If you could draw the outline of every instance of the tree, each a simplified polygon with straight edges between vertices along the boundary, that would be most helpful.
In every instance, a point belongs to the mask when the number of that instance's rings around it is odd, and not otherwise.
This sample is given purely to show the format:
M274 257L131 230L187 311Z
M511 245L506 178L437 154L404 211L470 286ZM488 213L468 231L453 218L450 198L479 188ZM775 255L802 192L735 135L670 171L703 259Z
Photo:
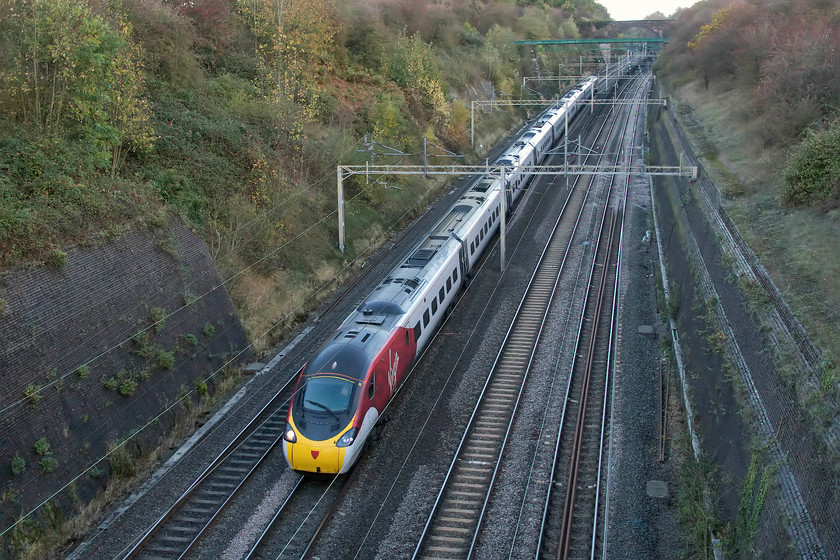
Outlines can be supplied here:
M332 8L326 0L238 0L237 7L240 16L253 33L256 43L256 51L261 63L263 73L261 85L268 95L294 102L310 108L314 111L317 99L317 77L330 66L328 62L332 50L335 31Z
M124 149L141 150L150 147L153 140L148 103L142 95L142 78L139 47L131 43L131 26L117 17L116 30L104 17L95 13L84 0L12 0L4 27L10 31L2 38L7 55L0 68L0 106L9 117L34 123L50 135L78 135L90 151L95 164L105 168L110 159L111 174L116 174L125 156Z
M418 32L409 37L404 28L398 36L394 51L388 63L388 75L398 84L419 95L428 109L430 109L434 120L441 124L446 122L449 117L449 108L444 91L439 69L435 55L431 45L423 41Z

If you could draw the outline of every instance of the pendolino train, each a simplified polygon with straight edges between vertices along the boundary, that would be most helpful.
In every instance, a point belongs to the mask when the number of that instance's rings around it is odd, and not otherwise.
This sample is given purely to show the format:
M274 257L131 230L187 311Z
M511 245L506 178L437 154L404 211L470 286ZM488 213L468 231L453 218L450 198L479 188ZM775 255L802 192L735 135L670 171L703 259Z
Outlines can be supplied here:
M506 196L507 207L511 208L531 179L532 174L518 171L539 164L563 133L567 114L570 121L589 98L599 92L603 78L593 76L582 82L566 94L558 104L547 110L496 160L495 165L508 167L503 190L501 174L477 177L469 189L398 266L373 290L309 360L300 375L288 413L283 448L288 464L296 471L318 473L345 473L355 464L380 415L454 303L456 295L468 279L474 266L499 228L501 196Z

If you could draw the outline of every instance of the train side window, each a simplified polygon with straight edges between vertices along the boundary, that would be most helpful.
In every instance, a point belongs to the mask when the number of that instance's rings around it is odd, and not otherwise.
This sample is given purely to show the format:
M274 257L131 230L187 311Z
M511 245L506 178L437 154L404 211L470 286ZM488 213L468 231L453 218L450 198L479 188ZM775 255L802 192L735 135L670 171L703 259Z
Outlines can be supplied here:
M439 299L442 304L446 293L444 288L442 286L439 292Z
M372 374L371 377L370 383L368 387L368 398L371 399L373 398L375 390L375 374Z
M448 293L451 289L452 285L452 279L448 277L447 276L446 285L446 290Z
M474 244L472 241L470 244L470 254L472 255L474 252Z
M431 308L432 306L432 312L433 314L437 312L438 308L438 303L437 298L436 298L432 300Z
M455 269L452 276L453 282L456 282L458 279L458 271L459 270Z
M414 334L415 342L418 341L422 333L421 326L420 322L418 320L418 322L414 327Z
M423 318L423 325L424 327L428 326L429 321L430 317L429 315L429 311L428 309L424 311Z
M406 346L409 346L410 344L410 336L409 331L407 328L405 331L405 340Z

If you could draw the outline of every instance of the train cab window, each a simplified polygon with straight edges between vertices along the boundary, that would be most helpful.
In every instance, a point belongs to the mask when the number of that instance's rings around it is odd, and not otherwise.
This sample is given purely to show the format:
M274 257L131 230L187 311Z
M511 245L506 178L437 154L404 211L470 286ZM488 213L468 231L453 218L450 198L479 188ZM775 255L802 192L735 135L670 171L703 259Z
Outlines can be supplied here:
M418 320L418 322L414 327L414 334L415 342L418 341L422 333L421 326L420 322Z
M438 303L437 298L436 298L432 300L431 308L432 306L432 312L433 314L437 312L438 308Z
M424 327L428 326L429 320L430 318L428 309L424 311L423 318L423 325Z
M451 289L452 285L452 279L448 277L447 276L446 285L446 290L448 293Z
M444 288L442 286L439 292L439 299L442 304L446 293Z
M452 276L453 282L456 282L458 279L458 271L459 270L455 269Z
M368 398L371 399L373 398L375 390L375 374L372 374L368 388Z

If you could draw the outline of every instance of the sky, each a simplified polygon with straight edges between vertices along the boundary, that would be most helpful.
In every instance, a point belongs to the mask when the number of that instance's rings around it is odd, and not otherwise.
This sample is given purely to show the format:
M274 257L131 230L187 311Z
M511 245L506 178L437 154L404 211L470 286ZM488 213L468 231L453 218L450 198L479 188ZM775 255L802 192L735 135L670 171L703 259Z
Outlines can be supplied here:
M653 12L660 11L667 17L673 14L676 9L681 7L684 8L692 5L698 0L596 0L602 5L606 7L611 17L615 20L635 20L642 19Z

